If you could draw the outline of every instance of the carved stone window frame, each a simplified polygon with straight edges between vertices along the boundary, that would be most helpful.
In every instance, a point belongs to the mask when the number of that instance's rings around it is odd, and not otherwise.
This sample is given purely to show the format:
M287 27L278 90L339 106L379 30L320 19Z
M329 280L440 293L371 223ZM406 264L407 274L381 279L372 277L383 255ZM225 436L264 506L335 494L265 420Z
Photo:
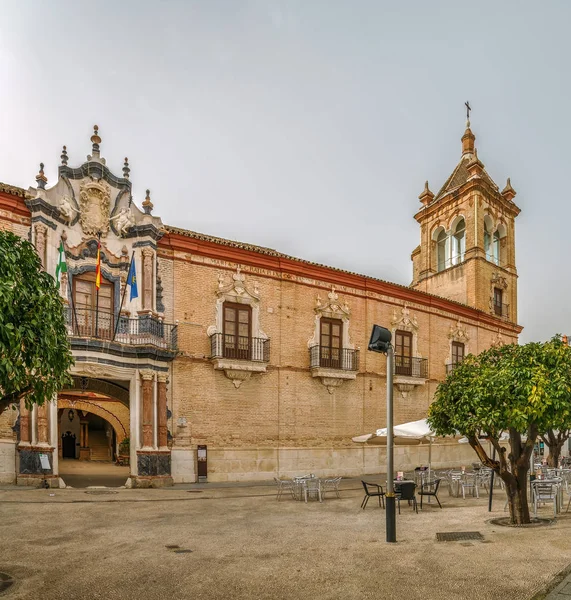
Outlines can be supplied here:
M470 339L467 328L459 319L455 325L450 325L448 336L449 340L449 350L448 355L445 361L445 365L452 365L452 360L453 352L452 350L453 342L456 342L464 344L464 357L470 353L469 348L469 343Z
M246 282L246 277L239 266L229 279L223 272L218 275L218 287L216 291L215 312L215 324L208 327L207 334L209 338L217 334L224 334L224 303L229 302L235 304L241 304L249 306L251 310L251 337L267 340L269 336L261 329L260 318L260 294L257 282L253 282L250 287ZM243 382L249 379L252 373L265 373L268 365L264 362L238 359L222 358L222 346L213 354L217 355L211 359L215 369L224 371L227 378L231 380L237 389ZM221 337L219 344L222 345Z
M495 288L501 289L504 292L506 292L508 288L507 278L503 276L498 272L494 272L491 279L490 284L490 294L489 305L491 314L495 314L494 301ZM504 298L507 294L503 294Z
M350 350L355 350L355 345L351 342L349 329L350 327L350 309L347 302L341 302L333 286L327 296L327 300L324 304L319 294L317 295L314 310L314 327L312 336L308 340L307 345L308 349L321 344L321 318L340 320L342 323L342 339L343 349ZM312 376L320 378L322 383L327 389L330 394L346 380L355 380L357 372L348 370L317 366L310 368Z
M394 344L395 336L397 330L410 332L412 335L412 358L423 358L418 349L418 331L419 327L416 315L412 314L406 302L398 311L396 307L393 312L393 318L391 321L391 333ZM423 385L427 382L425 378L402 375L395 374L393 380L400 392L403 398L418 385Z

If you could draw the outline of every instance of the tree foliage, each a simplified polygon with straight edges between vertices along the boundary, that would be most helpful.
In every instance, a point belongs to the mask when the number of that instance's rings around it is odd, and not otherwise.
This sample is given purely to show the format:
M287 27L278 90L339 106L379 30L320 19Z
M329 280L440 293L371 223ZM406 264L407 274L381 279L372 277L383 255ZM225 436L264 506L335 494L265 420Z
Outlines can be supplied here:
M48 402L70 379L69 370L74 361L69 346L62 302L58 292L54 278L42 270L40 260L32 244L9 232L0 231L0 414L10 405L25 397L28 406Z
M484 464L494 469L506 484L512 523L529 523L529 510L527 504L527 475L536 438L552 429L571 429L571 350L558 336L547 342L522 345L508 345L487 350L476 356L471 355L458 365L437 389L434 402L429 409L429 423L438 434L444 435L459 432L466 437ZM481 442L481 438L489 439L499 456L496 460L489 456ZM509 432L509 451L499 443L502 432Z

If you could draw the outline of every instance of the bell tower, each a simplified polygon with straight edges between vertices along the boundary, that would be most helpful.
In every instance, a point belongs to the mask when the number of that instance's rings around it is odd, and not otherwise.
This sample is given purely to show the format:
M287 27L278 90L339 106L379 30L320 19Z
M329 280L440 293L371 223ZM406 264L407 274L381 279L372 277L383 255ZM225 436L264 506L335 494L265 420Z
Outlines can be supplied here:
M508 178L505 186L501 191L486 171L475 146L475 138L468 119L462 139L462 153L460 161L436 195L429 189L428 180L419 198L422 206L415 216L421 230L421 244L412 252L413 276L411 287L466 304L512 323L517 323L517 276L515 250L515 219L520 212L513 200L516 194Z

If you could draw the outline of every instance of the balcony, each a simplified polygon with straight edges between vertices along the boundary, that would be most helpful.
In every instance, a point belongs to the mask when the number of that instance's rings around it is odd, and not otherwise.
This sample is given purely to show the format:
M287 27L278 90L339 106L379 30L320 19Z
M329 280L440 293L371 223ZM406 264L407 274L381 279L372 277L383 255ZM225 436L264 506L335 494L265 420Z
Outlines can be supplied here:
M78 340L82 339L101 342L102 347L105 342L109 344L116 343L132 346L149 346L175 354L178 344L176 324L169 324L152 315L144 315L134 318L120 316L118 320L114 314L106 311L69 306L65 312L68 335L72 338L72 348L77 345L77 349L86 345ZM91 344L92 347L98 344Z
M266 338L256 338L237 336L220 333L215 333L210 336L211 350L210 358L215 369L224 371L227 377L231 379L236 389L245 381L249 379L252 373L265 373L270 357L270 340Z
M346 380L352 380L356 379L356 374L359 369L359 350L346 348L340 349L334 349L317 345L315 345L309 348L310 362L310 369L313 377L319 377L328 390L330 394Z
M428 359L416 357L408 357L400 355L395 355L394 360L394 382L404 398L406 398L408 392L412 391L416 386L425 384L428 377Z
M456 361L458 362L446 363L446 375L447 375L452 372L461 361Z
M504 303L498 303L494 302L493 305L493 312L496 316L506 320L509 318L509 305Z

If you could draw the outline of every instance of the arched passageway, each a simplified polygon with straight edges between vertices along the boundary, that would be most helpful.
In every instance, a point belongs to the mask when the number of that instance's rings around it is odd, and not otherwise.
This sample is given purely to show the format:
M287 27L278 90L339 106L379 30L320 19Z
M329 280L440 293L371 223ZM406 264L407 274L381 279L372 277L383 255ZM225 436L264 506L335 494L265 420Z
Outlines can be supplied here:
M76 397L72 392L58 397L58 439L59 475L68 487L86 487L95 486L116 487L124 485L130 473L127 446L129 435L129 410L121 403L112 399L93 394L89 397Z

